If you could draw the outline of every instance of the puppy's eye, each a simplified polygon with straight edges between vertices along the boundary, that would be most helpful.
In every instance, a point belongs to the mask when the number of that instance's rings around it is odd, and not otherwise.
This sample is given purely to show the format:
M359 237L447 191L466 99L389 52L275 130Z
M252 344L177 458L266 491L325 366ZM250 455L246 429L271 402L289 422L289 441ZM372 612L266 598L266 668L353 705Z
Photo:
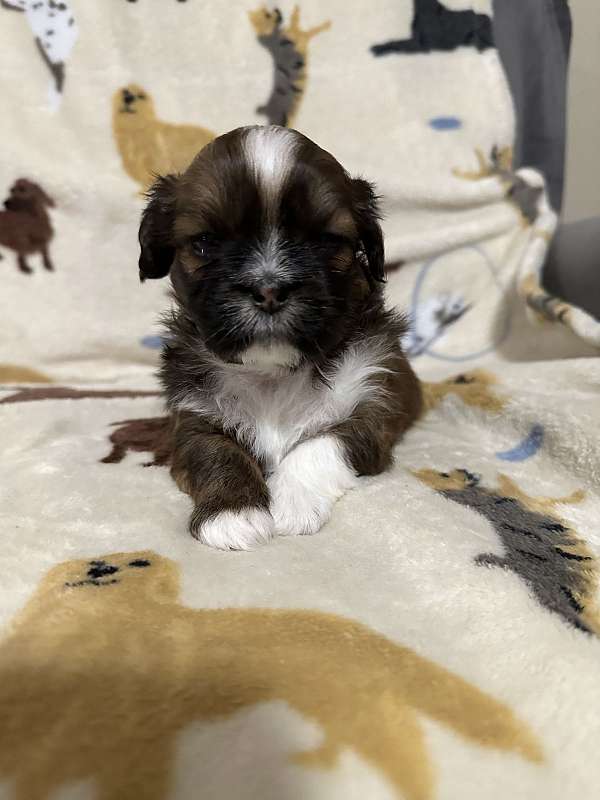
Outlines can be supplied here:
M142 94L138 94L137 97L138 99L142 99L142 100L146 99L146 95Z
M199 258L208 259L214 256L218 244L218 240L213 234L207 233L201 233L192 239L191 244L192 250Z

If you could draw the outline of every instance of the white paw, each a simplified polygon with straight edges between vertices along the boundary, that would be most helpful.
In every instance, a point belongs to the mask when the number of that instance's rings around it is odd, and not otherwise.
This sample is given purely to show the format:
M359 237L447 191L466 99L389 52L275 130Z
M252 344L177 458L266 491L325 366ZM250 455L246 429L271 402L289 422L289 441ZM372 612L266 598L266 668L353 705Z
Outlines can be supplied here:
M274 523L271 514L263 509L255 508L248 508L238 512L225 511L198 526L195 530L192 521L192 529L193 535L206 545L223 550L250 550L269 541L274 534Z
M359 480L345 462L339 442L333 436L324 436L301 444L287 455L268 481L271 498L270 508L277 532L283 535L314 534L329 520L335 502Z
M279 476L268 483L271 493L271 512L277 532L283 535L313 534L323 526L330 516L335 500L318 494L305 487L292 476Z

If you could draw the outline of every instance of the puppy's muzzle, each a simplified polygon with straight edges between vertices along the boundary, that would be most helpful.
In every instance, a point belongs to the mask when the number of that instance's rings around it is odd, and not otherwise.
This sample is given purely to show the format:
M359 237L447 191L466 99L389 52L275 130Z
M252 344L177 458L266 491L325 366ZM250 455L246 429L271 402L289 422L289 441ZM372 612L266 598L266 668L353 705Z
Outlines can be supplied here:
M239 287L242 293L249 295L252 299L255 306L266 314L273 315L281 311L289 301L290 297L298 287L296 284L285 284L269 282L267 283L258 283L251 286L243 286Z

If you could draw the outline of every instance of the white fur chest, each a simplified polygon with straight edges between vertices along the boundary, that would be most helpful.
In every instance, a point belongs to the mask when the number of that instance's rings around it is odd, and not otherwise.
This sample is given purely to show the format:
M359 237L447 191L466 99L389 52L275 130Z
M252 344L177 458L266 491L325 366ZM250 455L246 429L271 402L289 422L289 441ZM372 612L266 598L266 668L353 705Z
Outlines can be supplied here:
M237 371L224 377L221 387L214 395L213 400L224 429L231 432L259 458L265 463L269 471L275 468L290 450L303 436L312 434L340 418L332 406L326 386L313 383L308 369L301 369L291 374L280 376L274 376L253 372L246 373Z
M384 350L379 343L367 342L347 350L328 378L327 383L315 380L311 368L305 367L289 373L273 373L238 365L222 365L211 392L207 389L186 397L176 405L200 414L219 424L253 452L265 465L269 472L275 469L295 444L303 438L312 436L349 417L359 403L378 391L373 376L386 371L381 362Z

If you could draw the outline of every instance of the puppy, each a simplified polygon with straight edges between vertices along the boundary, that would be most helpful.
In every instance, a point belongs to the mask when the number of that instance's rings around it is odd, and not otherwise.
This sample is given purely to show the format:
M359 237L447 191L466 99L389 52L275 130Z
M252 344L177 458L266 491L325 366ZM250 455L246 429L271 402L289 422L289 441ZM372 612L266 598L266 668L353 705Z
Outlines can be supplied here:
M421 410L421 388L400 347L403 319L384 307L381 287L384 271L384 249L375 195L367 181L351 178L334 157L294 130L273 126L234 129L203 148L183 175L162 177L153 185L140 227L140 279L165 277L171 271L175 309L168 319L161 375L171 416L173 444L172 476L195 503L189 530L202 542L222 549L249 549L277 534L313 534L328 520L335 502L363 476L378 474L391 464L393 446Z

